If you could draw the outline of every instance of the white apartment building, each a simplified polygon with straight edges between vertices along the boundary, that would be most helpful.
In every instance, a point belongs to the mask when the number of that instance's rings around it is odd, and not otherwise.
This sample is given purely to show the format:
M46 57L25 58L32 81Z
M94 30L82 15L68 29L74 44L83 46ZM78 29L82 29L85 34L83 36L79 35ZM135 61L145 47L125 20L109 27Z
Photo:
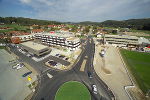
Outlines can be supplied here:
M54 34L48 33L45 33L41 34L35 34L35 38L37 39L41 39L39 40L43 41L41 42L50 46L59 46L64 47L71 50L75 50L80 47L80 39L75 37L74 36L74 35L67 33L52 33Z
M148 43L150 42L146 39L141 37L141 38L135 36L121 35L105 35L104 41L107 43L111 44L115 44L119 46L136 45L134 46L142 44L143 43Z

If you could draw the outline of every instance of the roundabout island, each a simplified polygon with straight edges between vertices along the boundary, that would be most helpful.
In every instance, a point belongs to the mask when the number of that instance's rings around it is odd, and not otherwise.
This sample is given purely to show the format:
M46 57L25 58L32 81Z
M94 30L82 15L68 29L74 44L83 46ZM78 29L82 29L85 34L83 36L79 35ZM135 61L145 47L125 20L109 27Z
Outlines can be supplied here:
M61 86L60 87L57 92L55 98L55 100L91 100L91 96L89 91L85 85L79 82L75 81L70 81L65 83Z

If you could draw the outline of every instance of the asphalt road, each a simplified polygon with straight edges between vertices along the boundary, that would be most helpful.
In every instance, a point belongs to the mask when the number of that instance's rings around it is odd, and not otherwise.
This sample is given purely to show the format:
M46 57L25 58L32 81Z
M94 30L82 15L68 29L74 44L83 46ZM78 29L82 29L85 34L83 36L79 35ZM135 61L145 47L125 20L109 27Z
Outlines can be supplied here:
M107 85L96 75L93 66L93 61L95 49L95 45L91 36L89 35L86 40L86 45L84 45L83 50L78 61L72 66L74 66L71 70L65 71L59 71L49 68L48 68L41 62L35 62L34 60L30 59L26 56L22 54L13 48L11 46L11 51L12 51L20 57L20 59L18 60L26 62L29 64L39 72L40 75L39 80L39 84L33 97L31 98L34 100L54 100L56 92L62 84L68 81L77 81L81 82L86 85L89 90L91 94L92 100L111 100L111 96L112 98L113 96L112 92L108 89ZM87 59L86 66L84 72L82 72L81 73L80 68L84 59ZM92 91L92 89L91 85L94 84L97 86L98 90L98 94L94 94ZM87 74L87 70L88 71L92 72L93 78L89 78ZM47 73L48 73L54 76L50 79L47 75ZM92 30L88 33L90 34L92 31Z

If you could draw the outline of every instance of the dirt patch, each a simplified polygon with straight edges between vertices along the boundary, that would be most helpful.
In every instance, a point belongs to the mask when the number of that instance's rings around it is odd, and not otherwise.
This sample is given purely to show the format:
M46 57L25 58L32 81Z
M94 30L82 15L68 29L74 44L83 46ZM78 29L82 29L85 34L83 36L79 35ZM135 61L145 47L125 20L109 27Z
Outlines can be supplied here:
M106 68L102 67L103 72L107 74L111 74L111 72Z

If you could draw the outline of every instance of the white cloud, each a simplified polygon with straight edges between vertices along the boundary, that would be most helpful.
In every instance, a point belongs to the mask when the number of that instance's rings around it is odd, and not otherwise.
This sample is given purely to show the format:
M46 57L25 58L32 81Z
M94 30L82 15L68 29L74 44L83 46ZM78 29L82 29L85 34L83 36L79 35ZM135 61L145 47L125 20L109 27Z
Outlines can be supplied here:
M27 5L32 7L33 9L37 11L36 16L38 18L54 20L63 21L84 21L88 20L95 21L100 21L108 19L121 19L126 18L130 16L132 16L134 17L142 12L144 12L143 10L150 8L150 0L19 0L23 3ZM148 14L148 10L146 10L147 12Z
M20 2L25 3L27 4L31 2L31 0L20 0Z

